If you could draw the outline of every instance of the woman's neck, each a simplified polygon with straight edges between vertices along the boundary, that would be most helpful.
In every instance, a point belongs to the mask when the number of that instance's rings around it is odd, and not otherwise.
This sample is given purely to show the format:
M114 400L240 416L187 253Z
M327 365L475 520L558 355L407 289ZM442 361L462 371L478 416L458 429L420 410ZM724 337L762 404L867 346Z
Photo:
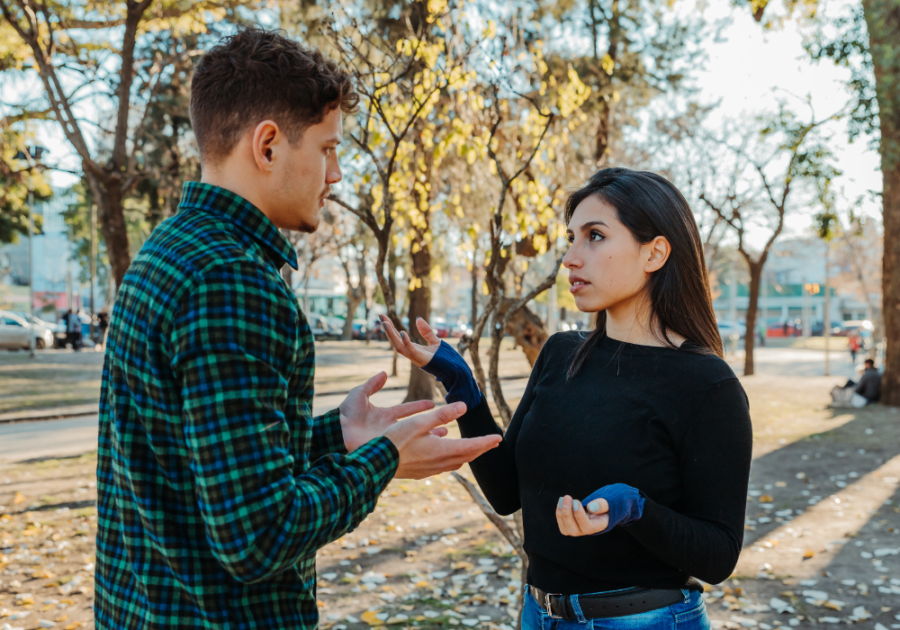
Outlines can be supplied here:
M666 346L660 328L652 320L650 307L644 295L639 295L606 309L606 335L611 339L637 345L650 346ZM669 330L668 337L675 346L679 347L686 339L675 331Z

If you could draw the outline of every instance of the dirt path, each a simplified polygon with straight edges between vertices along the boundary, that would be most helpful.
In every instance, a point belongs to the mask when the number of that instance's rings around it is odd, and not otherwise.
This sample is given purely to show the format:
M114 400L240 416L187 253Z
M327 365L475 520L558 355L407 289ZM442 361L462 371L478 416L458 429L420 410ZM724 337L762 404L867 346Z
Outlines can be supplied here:
M754 421L755 443L744 550L734 575L723 584L710 586L705 597L716 628L793 626L807 628L821 625L864 622L869 629L900 629L900 533L900 414L897 409L879 407L835 412L825 407L828 389L841 378L758 376L744 379ZM392 482L376 509L358 530L321 550L318 559L322 627L349 630L381 625L433 628L459 625L509 630L521 579L518 562L507 543L483 516L461 486L447 475L420 482ZM95 493L93 482L95 459L88 457L29 463L0 470L0 628L39 628L41 619L62 628L90 627Z

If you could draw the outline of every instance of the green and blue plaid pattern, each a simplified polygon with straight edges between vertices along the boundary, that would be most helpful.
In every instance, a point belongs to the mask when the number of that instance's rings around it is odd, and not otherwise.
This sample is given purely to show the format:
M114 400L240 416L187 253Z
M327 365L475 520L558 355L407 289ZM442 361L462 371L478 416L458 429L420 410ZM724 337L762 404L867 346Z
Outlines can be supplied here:
M309 324L278 271L286 262L296 268L296 255L289 243L257 208L238 196L212 185L187 183L178 214L159 225L132 264L119 290L110 326L102 380L98 466L98 522L95 605L96 627L113 629L178 628L315 628L318 618L315 591L315 551L353 529L370 513L397 469L398 453L388 438L378 438L348 454L345 449L337 410L312 419L314 351Z

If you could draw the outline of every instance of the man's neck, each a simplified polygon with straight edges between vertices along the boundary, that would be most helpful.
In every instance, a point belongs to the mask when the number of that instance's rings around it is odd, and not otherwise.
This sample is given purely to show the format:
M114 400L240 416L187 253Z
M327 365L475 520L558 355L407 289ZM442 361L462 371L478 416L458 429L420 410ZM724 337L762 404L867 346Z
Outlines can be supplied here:
M221 188L239 196L253 205L268 217L269 216L262 202L262 196L258 192L257 187L247 180L245 169L238 169L229 163L223 166L215 168L205 166L201 166L201 183L207 184ZM240 170L244 170L244 173L236 172Z

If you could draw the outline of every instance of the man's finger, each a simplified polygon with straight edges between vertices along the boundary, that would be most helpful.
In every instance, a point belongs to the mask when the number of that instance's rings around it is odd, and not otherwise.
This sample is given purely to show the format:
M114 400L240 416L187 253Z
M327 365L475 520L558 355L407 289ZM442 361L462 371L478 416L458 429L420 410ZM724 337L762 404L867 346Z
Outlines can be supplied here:
M466 404L461 402L456 402L443 407L412 421L414 422L419 421L421 433L426 433L436 427L447 424L463 415L466 411Z
M382 389L386 382L387 378L386 372L382 371L369 379L361 386L366 396L370 397Z
M430 410L436 406L433 401L422 400L398 405L386 409L397 419L400 419L408 417L424 411Z
M430 326L422 317L417 318L416 324L419 331L422 336L429 345L440 344L440 340Z
M440 437L444 437L450 433L446 427L436 427L430 431L431 434Z
M470 462L477 458L484 453L498 446L502 441L502 436L497 434L471 438L465 438L449 440L444 441L443 455L447 460L451 460L460 465Z

